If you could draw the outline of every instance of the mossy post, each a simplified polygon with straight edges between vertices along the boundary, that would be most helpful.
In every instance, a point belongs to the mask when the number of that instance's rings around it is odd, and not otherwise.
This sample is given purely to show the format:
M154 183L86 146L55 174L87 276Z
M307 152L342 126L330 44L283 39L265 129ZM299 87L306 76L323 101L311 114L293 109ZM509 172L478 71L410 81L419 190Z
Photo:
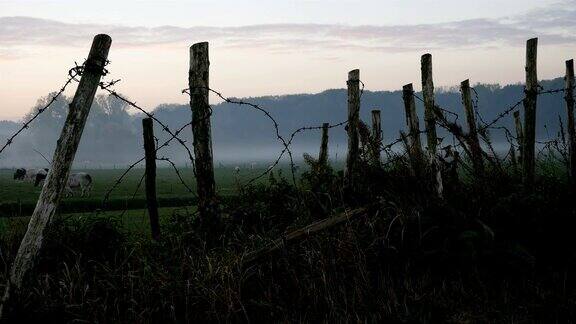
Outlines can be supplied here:
M474 172L477 179L482 179L484 172L484 166L482 154L482 149L481 149L477 131L476 121L474 108L471 95L469 80L465 80L461 82L461 90L462 100L465 112L468 129L468 139L473 167Z
M569 142L569 174L573 188L576 188L576 131L574 123L574 106L575 102L574 95L575 78L574 71L574 61L571 59L566 61L565 90L565 98L567 113L567 122Z
M359 136L360 94L360 71L356 69L349 72L347 84L348 92L348 121L347 125L348 143L348 150L346 163L345 186L348 190L354 190L358 174L358 167L360 154L359 147Z
M414 95L413 84L407 84L403 86L403 97L407 127L409 131L408 138L408 147L411 155L415 161L422 161L423 155L422 147L420 137L420 129L418 116L416 110Z
M151 231L151 235L154 240L158 240L160 236L160 231L158 207L156 192L156 148L153 129L153 122L152 118L145 118L142 120L144 145L145 153L145 182L146 204L149 216Z
M513 114L515 125L516 135L519 153L519 163L522 164L523 156L523 136L524 138L523 131L522 122L520 116L520 112L516 110Z
M524 124L522 173L523 183L527 190L531 190L533 186L535 174L535 143L536 121L536 113L538 90L537 67L537 50L538 38L533 38L527 41L526 50L526 67L525 65L526 78L524 108Z
M209 46L207 42L193 44L190 49L190 68L189 73L190 105L192 113L192 122L193 142L195 158L196 176L198 200L198 208L200 216L204 221L212 221L207 219L215 217L217 210L212 149L211 128L211 112L209 104Z
M323 123L322 128L322 133L320 149L319 156L318 160L320 165L326 165L328 161L328 141L329 123Z
M75 94L69 108L67 117L56 145L51 167L39 197L34 211L30 219L26 233L21 243L11 268L0 310L0 319L4 322L15 321L11 317L21 301L23 286L31 279L42 249L54 215L60 202L73 162L91 106L107 61L108 54L112 39L107 35L101 34L94 37L88 57L84 65L84 69Z
M381 121L381 110L371 110L372 122L372 136L374 140L372 144L373 147L371 148L374 162L375 164L379 164L381 160L380 159L380 149L383 138L382 136Z

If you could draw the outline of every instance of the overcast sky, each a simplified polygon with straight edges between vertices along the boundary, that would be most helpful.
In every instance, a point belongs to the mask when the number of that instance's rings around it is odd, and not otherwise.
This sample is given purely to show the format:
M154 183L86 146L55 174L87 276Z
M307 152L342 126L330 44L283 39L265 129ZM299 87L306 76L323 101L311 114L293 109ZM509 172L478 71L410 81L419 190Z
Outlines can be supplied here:
M96 1L0 1L0 118L18 119L33 106L37 98L58 89L65 80L69 67L85 58L93 36L98 33L108 33L112 38L110 78L122 78L117 89L150 109L160 103L187 102L180 90L187 86L188 46L199 41L210 41L211 86L230 96L256 96L268 94L306 93L345 87L347 71L360 67L361 77L369 90L395 90L412 81L419 88L419 58L428 51L433 54L435 83L439 86L452 86L467 78L473 82L514 83L523 81L524 48L527 38L539 37L539 77L543 79L563 76L564 60L576 56L576 0L549 1L545 0L489 0L464 2L452 0L384 1L361 0L189 1L176 0L150 1L102 0Z

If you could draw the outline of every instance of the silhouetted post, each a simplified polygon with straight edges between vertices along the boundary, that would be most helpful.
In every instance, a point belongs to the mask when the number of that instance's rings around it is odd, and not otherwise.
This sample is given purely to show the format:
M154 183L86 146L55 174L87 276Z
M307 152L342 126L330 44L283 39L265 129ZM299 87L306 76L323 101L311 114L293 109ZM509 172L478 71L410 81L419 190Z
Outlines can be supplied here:
M198 199L198 208L201 217L214 217L216 214L216 199L212 148L209 97L209 46L207 42L195 43L190 49L190 65L189 76L190 98L190 105L192 112L192 126L194 151L196 159L196 175Z
M421 58L421 66L422 88L423 97L425 109L425 125L428 149L428 154L430 162L431 173L433 174L433 178L434 186L439 197L441 198L443 190L442 179L437 154L437 143L436 120L435 109L434 90L432 66L432 58L431 54L424 54Z
M517 141L519 148L519 163L522 164L523 158L523 141L524 136L523 133L523 129L519 111L515 111L513 114L514 118L516 133Z
M432 67L432 58L431 54L426 54L421 57L422 92L425 110L425 126L427 139L428 151L430 156L436 156L437 150L437 143L436 120L434 109L435 104L434 95L434 89Z
M525 66L526 76L525 94L524 105L524 122L523 161L522 165L523 169L522 175L524 184L526 189L530 190L533 186L535 173L535 140L536 118L536 111L538 91L537 66L537 47L538 39L534 38L527 41L526 52L526 68Z
M372 148L372 153L375 165L380 163L380 148L382 141L381 118L381 114L380 110L372 110L372 136L374 139L374 143L372 143L373 147Z
M10 272L0 312L0 320L9 322L12 311L19 305L22 286L29 280L38 260L46 236L66 185L70 171L94 97L106 64L111 41L110 36L102 34L95 36L77 89L73 99L69 106L68 114L60 136L57 142L52 164L39 197L34 211L30 219L27 230L17 253Z
M319 158L318 160L320 165L326 165L328 160L328 139L329 123L323 123L322 130L321 144L320 149Z
M420 137L420 131L419 120L417 115L414 97L413 93L414 93L412 84L408 84L403 86L403 98L405 110L406 120L407 126L409 130L409 134L408 139L409 139L408 146L410 153L416 161L422 161L423 154Z
M474 171L477 178L481 178L484 173L484 167L481 149L477 131L475 113L472 100L470 87L469 80L461 81L461 88L462 100L465 110L466 118L468 126L469 134L469 143L471 155L472 162Z
M160 231L158 207L156 192L156 148L154 139L153 124L153 120L150 118L145 118L142 120L145 157L145 183L147 207L149 215L151 230L151 235L154 240L160 239Z
M348 122L347 126L348 142L348 153L346 163L346 171L345 184L348 189L354 189L356 180L359 156L359 135L358 130L359 126L360 102L360 73L358 69L356 69L349 72L347 84L348 90Z
M569 172L570 177L573 187L576 186L576 132L574 122L574 102L575 104L574 93L575 80L574 69L574 63L572 59L566 61L565 90L565 97L567 113L567 122L569 141L569 155L570 159Z

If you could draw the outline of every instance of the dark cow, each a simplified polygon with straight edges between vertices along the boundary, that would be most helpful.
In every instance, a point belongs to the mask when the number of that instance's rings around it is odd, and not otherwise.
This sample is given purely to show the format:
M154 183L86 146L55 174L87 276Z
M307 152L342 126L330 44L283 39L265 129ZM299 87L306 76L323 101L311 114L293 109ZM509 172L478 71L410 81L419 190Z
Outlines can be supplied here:
M37 175L42 174L46 175L48 171L48 169L30 169L18 168L15 172L13 177L15 181L16 180L31 182L35 183L37 176Z

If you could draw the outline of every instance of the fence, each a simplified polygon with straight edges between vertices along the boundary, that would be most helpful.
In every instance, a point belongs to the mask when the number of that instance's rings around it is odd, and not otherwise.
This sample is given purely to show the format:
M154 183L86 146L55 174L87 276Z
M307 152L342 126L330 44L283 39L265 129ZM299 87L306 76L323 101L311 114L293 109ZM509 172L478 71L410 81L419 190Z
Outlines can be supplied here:
M208 100L210 92L228 103L246 107L262 112L274 127L274 134L283 149L270 167L246 183L250 184L271 172L286 154L290 162L292 182L296 185L295 165L291 146L295 137L304 131L321 130L322 134L318 163L327 163L329 129L345 126L348 136L348 150L343 188L347 194L353 194L357 186L363 150L368 152L372 164L380 168L406 158L415 175L429 177L439 199L443 196L442 164L447 162L446 156L452 158L452 162L467 171L480 183L486 177L486 163L500 169L505 159L514 166L521 164L523 184L526 190L532 190L535 176L535 161L541 152L536 152L535 128L537 99L540 95L564 93L567 112L567 140L563 130L560 137L541 143L545 149L554 150L567 166L572 184L576 189L576 132L574 128L574 72L572 60L566 61L565 87L547 90L538 85L536 72L537 54L537 39L528 40L526 55L526 85L524 97L501 111L496 118L486 123L478 111L479 97L468 79L460 84L467 132L458 123L459 115L435 104L431 54L423 54L421 62L423 98L416 96L412 83L405 85L402 90L408 133L401 132L398 138L386 144L382 142L381 118L387 118L378 110L372 110L372 129L360 120L361 101L364 88L359 69L348 73L348 118L338 123L300 127L287 136L281 134L277 120L264 108L255 104L225 97L221 92L211 88L208 81L209 71L208 43L197 43L190 48L189 87L181 91L190 97L192 119L174 131L147 110L116 92L113 87L121 80L101 81L101 77L107 75L107 55L112 41L107 35L98 35L94 39L87 61L69 70L69 78L46 106L42 107L13 134L0 149L0 154L8 148L25 129L29 128L37 117L49 108L71 83L78 82L78 87L52 161L52 165L12 268L1 311L8 311L18 298L20 288L32 271L43 243L43 238L58 207L94 96L98 88L131 106L144 114L143 129L145 156L132 163L106 192L102 204L103 211L111 194L133 168L141 162L146 161L146 171L136 189L145 181L147 205L150 217L152 235L156 240L161 234L158 219L158 206L155 187L156 161L161 160L169 163L189 192L193 191L176 166L167 156L158 157L158 152L175 140L187 152L196 182L197 205L200 219L208 221L217 216L219 204L215 188L210 116L213 112ZM509 153L502 158L495 152L489 136L489 130L503 131L510 144ZM437 127L445 129L452 138L455 147L448 147L443 157L438 148L444 139L438 138ZM513 112L516 136L506 128L497 124ZM170 137L161 143L153 134L153 123L157 123ZM424 106L424 130L420 129L415 100L423 101ZM193 154L186 141L178 136L190 126L193 131ZM315 224L314 230L324 228L348 219L344 216ZM406 149L404 153L393 152L392 147L403 143ZM520 118L519 105L524 106L524 122ZM422 148L421 133L426 135L426 147ZM469 159L459 159L460 153ZM258 252L250 258L255 258L263 252ZM388 157L382 159L382 152Z

